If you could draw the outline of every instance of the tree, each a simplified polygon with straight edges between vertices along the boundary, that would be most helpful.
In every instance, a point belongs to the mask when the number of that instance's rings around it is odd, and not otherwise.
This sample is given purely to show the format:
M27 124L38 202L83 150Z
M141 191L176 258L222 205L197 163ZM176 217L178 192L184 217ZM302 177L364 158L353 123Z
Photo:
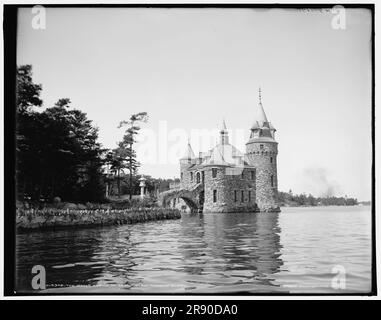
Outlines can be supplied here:
M122 148L118 147L111 152L109 156L110 168L111 172L117 177L118 197L120 197L121 193L121 183L120 174L123 172L126 167L127 169L126 160L128 154L127 150L126 150Z
M40 107L42 104L42 100L40 99L40 95L42 88L41 84L37 84L33 83L32 76L32 65L23 65L17 68L17 73L16 96L17 111L18 115L20 115L31 110L32 107Z
M140 165L136 160L136 153L133 149L133 144L136 142L135 137L139 132L140 128L137 124L143 122L147 122L148 116L146 112L140 112L132 115L128 121L121 121L118 128L126 127L125 133L122 140L119 144L119 148L124 151L127 160L127 166L126 166L129 171L129 182L130 188L129 196L130 200L132 199L133 187L132 185L133 175L136 174L137 170Z
M98 141L98 129L92 125L92 121L88 119L86 114L70 107L70 99L66 98L58 100L54 106L41 112L34 111L33 107L43 105L39 95L42 87L33 83L31 73L31 66L19 66L17 74L17 115L18 125L16 131L16 173L18 197L34 200L51 199L55 196L59 196L66 200L80 201L99 201L104 195L103 189L102 158L104 151Z
M18 192L23 196L26 188L35 188L31 183L31 177L37 174L39 161L38 154L36 147L35 139L38 134L37 129L39 125L39 114L33 111L33 107L39 107L43 104L40 96L42 85L33 83L32 74L32 65L24 65L17 68L16 85L16 115L17 119L16 134L16 187Z

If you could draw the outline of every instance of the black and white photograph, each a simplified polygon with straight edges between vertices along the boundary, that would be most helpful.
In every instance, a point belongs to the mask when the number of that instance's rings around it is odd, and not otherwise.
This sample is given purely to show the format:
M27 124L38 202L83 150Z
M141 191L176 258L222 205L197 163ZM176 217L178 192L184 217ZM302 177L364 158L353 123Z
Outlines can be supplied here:
M14 104L5 104L4 109L14 121L13 170L5 172L14 182L14 196L3 227L13 234L13 294L25 296L62 295L223 295L242 296L345 295L371 296L376 294L374 176L374 6L370 4L281 5L263 4L148 5L52 4L18 5L15 10L14 66L8 63L5 85L14 81Z

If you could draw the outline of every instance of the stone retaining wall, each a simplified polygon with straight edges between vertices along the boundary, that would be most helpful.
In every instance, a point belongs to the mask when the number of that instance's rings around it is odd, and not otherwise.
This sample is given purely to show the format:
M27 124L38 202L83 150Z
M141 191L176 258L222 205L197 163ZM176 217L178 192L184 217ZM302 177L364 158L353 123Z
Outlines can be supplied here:
M104 226L128 224L150 221L169 219L177 219L181 218L181 214L178 209L166 208L143 208L141 209L109 210L98 209L96 210L76 210L44 209L40 210L32 209L27 210L23 209L17 209L16 214L16 228L18 232L45 229L53 229L84 227Z

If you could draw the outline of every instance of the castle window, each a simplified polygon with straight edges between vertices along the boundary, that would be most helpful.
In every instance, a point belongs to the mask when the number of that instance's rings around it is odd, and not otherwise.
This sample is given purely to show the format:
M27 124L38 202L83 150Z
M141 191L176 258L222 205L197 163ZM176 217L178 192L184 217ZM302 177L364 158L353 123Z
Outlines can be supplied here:
M260 144L260 150L263 150L264 149L264 145L262 144Z
M271 175L271 187L274 187L274 177L275 176Z
M206 172L202 171L202 182L204 182L205 178L205 173Z
M213 190L213 202L217 202L217 190Z
M200 183L200 172L197 172L196 177L197 184L198 183Z
M245 178L244 171L242 171L241 176L242 180L243 179Z
M251 171L251 180L255 180L255 171Z
M270 157L270 163L273 163L273 157Z
M248 201L251 202L251 192L249 189L248 194Z
M181 180L183 180L183 173L181 171Z
M214 168L212 170L212 178L216 178L217 174L217 170L218 169Z
M234 190L234 202L237 202L237 190Z
M244 202L244 192L242 189L241 194L241 202Z
M190 179L192 183L193 181L193 172L190 173Z

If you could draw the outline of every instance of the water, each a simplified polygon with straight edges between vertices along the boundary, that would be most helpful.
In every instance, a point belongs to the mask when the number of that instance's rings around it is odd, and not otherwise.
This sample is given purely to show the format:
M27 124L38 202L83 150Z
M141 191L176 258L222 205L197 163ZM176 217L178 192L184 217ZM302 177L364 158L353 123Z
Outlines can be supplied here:
M17 235L17 292L31 292L32 266L43 265L46 270L46 293L176 293L182 294L193 293L366 293L371 291L371 212L368 206L346 207L284 208L281 213L258 213L183 215L182 219L92 229L39 232Z

